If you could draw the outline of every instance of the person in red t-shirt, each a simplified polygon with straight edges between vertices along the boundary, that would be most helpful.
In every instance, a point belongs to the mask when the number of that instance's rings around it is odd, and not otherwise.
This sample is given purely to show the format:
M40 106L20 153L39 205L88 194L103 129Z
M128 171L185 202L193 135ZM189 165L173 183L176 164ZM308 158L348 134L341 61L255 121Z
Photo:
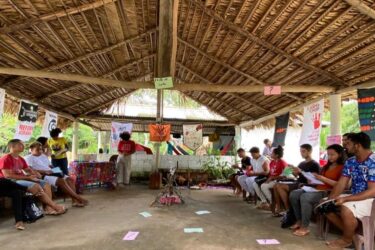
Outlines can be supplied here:
M52 194L50 185L41 179L41 175L35 171L29 168L26 162L20 155L24 150L24 146L21 140L17 139L13 139L8 142L8 146L10 153L5 155L0 158L0 178L5 178L13 180L18 184L27 188L27 191L38 197L44 206L45 214L50 215L57 215L62 214L66 212L65 206L58 205L52 201Z
M258 207L258 208L268 210L270 210L270 204L272 204L272 194L270 189L272 189L276 183L276 180L278 180L284 169L288 165L282 158L284 153L284 149L280 146L277 146L279 147L273 149L271 156L272 161L270 163L270 173L266 181L259 187L259 186L256 182L253 184L256 192L262 203Z
M131 136L129 132L124 132L120 134L120 136L121 140L118 145L118 151L119 155L116 168L117 168L117 184L120 185L120 184L129 185L130 181L131 169L131 156L135 151L135 142L131 140L130 139Z

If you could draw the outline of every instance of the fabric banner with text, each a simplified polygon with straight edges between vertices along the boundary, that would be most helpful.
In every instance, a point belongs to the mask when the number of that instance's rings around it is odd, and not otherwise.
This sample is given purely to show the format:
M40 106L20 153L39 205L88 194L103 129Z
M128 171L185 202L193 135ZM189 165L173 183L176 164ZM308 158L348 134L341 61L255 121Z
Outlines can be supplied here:
M157 142L169 141L170 139L171 125L169 124L150 124L149 127L150 137L150 141Z
M45 116L45 117L42 129L41 136L46 137L50 137L50 131L53 129L57 128L57 124L58 116L56 113L48 111L46 111Z
M196 124L192 125L183 125L183 141L184 145L191 149L191 150L195 150L199 148L202 144L203 142L203 128L202 124Z
M31 138L35 124L37 119L38 105L27 101L22 100L20 104L20 108L18 117L18 121L14 138L19 139L23 141L27 141Z
M132 133L133 125L132 123L126 123L112 122L111 125L111 148L113 149L117 149L118 144L120 140L120 134L124 132L129 132L130 134Z
M369 135L372 141L375 141L375 88L371 88L373 89L359 89L358 92L358 108L359 118L361 130Z
M312 147L319 146L320 142L321 122L324 110L324 100L320 101L309 105L304 108L304 115L302 132L300 140L300 145L305 144L310 144Z
M289 123L289 113L286 113L286 114L276 117L276 121L274 135L272 147L284 146L285 144L285 140Z
M5 99L5 90L0 88L0 119L2 115L4 113Z

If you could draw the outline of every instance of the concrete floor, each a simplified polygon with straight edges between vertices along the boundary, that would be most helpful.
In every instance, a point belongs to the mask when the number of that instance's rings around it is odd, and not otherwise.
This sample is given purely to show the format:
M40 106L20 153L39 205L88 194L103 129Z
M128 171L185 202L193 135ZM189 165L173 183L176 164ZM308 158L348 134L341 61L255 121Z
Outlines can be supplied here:
M150 191L146 186L135 185L118 191L108 191L104 190L86 191L84 196L92 202L85 208L70 208L67 214L59 217L47 217L27 226L25 231L20 232L13 229L13 218L1 216L0 221L0 249L4 250L13 249L81 249L172 249L213 249L217 250L226 249L326 249L323 241L316 239L314 226L313 234L303 239L292 235L289 229L280 229L279 224L279 219L271 217L269 213L254 209L253 205L249 205L234 197L230 197L231 190L212 190L190 191L182 191L187 201L185 205L160 208L148 208L158 191ZM279 240L282 244L275 246L259 246L255 239L270 239L272 238ZM129 231L140 231L139 237L134 241L122 241L123 236ZM186 234L182 231L186 227L203 227L204 233ZM211 214L198 216L194 212L200 210L210 210ZM151 213L152 217L144 218L137 213L147 211ZM66 201L66 205L70 207L70 201Z

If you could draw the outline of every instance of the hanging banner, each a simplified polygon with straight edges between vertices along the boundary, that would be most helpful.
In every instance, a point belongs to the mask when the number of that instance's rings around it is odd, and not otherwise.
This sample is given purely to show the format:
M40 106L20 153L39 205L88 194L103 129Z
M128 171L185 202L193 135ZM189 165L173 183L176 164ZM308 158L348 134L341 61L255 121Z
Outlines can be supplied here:
M5 90L0 88L0 118L4 112L5 100Z
M48 111L46 111L45 116L45 117L42 129L41 136L46 137L50 137L50 131L53 129L57 128L57 123L58 115L55 113Z
M334 145L332 144L337 144L341 145L342 143L342 136L340 135L330 135L332 136L327 136L327 141L326 139L327 146Z
M170 139L171 124L150 124L149 127L150 137L150 141L157 142L169 141Z
M302 132L300 140L300 145L305 144L309 144L314 147L319 145L320 143L321 120L323 115L324 109L324 100L320 101L309 105L304 108L304 115Z
M372 141L375 141L375 88L371 88L373 89L358 89L358 108L359 116L361 131L362 131L369 135Z
M157 89L164 89L173 88L173 78L171 77L164 77L162 78L154 78L154 82L156 90Z
M202 145L203 141L203 125L201 124L196 124L192 125L183 125L183 141L184 145L191 149L191 150L195 150L199 148Z
M272 147L284 146L285 144L285 140L287 132L287 130L289 122L289 113L276 117L276 121L274 135Z
M132 133L133 125L132 123L126 123L112 122L111 125L111 145L112 149L117 149L118 144L120 140L120 134L124 132L127 132Z
M23 141L27 141L31 138L35 124L37 119L37 115L38 105L22 100L20 104L20 108L18 117L18 121L14 138L19 139Z

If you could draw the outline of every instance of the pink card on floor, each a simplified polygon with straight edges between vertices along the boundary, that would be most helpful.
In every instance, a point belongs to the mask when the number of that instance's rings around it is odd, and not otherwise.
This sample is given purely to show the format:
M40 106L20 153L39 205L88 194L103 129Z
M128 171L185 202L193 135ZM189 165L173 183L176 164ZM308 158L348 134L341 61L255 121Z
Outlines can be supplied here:
M140 232L136 232L130 231L124 236L123 240L128 241L135 240L137 237L139 233Z
M274 239L257 239L258 244L263 245L276 245L281 243L278 240Z

